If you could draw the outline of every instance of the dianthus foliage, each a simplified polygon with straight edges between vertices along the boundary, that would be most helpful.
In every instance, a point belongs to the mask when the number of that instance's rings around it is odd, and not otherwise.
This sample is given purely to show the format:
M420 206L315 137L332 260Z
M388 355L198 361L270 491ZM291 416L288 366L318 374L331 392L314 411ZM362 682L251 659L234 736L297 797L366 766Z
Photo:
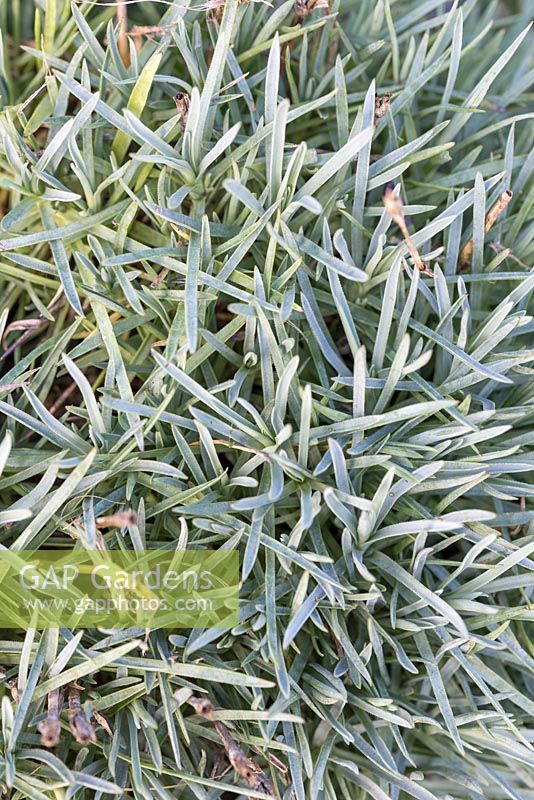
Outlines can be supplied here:
M241 556L240 624L232 629L2 631L0 781L3 797L30 800L121 797L138 800L258 798L293 800L525 800L534 799L532 598L531 460L534 351L530 316L534 181L530 2L490 0L287 0L277 3L230 0L104 3L61 0L0 0L0 330L2 337L0 392L0 547L16 550L61 547L235 549ZM71 716L59 709L59 735L46 739L43 726L65 689Z

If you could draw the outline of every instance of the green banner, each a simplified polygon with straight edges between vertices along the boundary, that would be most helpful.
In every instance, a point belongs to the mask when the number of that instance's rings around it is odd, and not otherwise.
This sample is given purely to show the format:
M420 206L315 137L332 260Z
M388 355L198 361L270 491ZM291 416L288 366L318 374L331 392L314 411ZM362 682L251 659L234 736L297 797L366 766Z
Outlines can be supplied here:
M120 628L142 627L151 628L227 628L235 626L239 620L239 561L237 552L200 550L149 550L141 551L105 550L63 550L18 551L0 550L0 628Z

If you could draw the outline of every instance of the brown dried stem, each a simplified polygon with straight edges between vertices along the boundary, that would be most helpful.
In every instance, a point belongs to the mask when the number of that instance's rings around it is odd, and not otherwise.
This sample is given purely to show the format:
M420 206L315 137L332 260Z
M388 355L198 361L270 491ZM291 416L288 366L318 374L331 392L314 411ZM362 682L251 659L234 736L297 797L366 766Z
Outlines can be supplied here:
M399 227L404 238L406 245L415 264L421 273L433 276L433 274L421 257L418 250L413 241L407 227L405 219L402 201L395 193L393 189L387 189L384 194L383 200L385 208L390 217Z
M494 224L502 212L506 209L512 198L513 194L511 190L505 190L487 214L485 219L484 230L486 235ZM464 268L468 266L472 257L474 243L472 237L466 244L462 250L459 257L459 262L460 268Z
M67 401L72 394L76 391L78 387L76 383L72 382L59 396L48 410L49 410L52 415L55 415L58 410L63 409Z
M70 730L78 743L85 745L96 742L96 735L92 724L86 715L81 705L79 689L75 684L70 684L68 691L68 718Z
M164 267L150 285L151 288L158 288L163 282L166 278L170 271L170 270Z
M51 320L41 315L38 319L28 319L16 320L6 326L2 339L2 347L6 348L0 357L0 361L6 358L29 339L37 331L43 326L50 324ZM62 292L61 288L46 308L53 314L63 305L63 300L58 298ZM22 330L25 332L8 347L6 347L6 338L12 331Z
M137 37L163 34L171 30L171 26L162 26L154 25L148 26L134 25L128 33L129 36L134 38Z
M64 697L62 690L57 689L50 692L47 699L47 715L45 719L39 723L38 730L41 735L41 743L46 747L51 748L57 746L60 740L60 715Z
M254 761L246 756L232 737L228 729L225 725L214 718L215 708L209 699L191 696L187 701L194 709L197 714L212 722L223 746L230 764L251 789L262 792L271 797L275 798L274 789L261 768L256 765Z

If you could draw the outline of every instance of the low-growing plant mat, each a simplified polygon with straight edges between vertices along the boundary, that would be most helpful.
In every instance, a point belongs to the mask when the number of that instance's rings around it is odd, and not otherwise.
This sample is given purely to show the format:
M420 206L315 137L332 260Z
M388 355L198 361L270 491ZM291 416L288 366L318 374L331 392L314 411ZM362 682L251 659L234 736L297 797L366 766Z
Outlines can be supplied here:
M532 522L532 321L527 308L531 289L533 183L530 2L355 0L263 2L89 2L0 0L0 136L2 415L0 545L14 550L61 547L237 549L242 562L241 622L234 630L94 630L4 631L0 642L2 731L0 769L3 797L60 800L117 796L139 800L224 800L236 796L309 800L532 800L534 796L532 729Z

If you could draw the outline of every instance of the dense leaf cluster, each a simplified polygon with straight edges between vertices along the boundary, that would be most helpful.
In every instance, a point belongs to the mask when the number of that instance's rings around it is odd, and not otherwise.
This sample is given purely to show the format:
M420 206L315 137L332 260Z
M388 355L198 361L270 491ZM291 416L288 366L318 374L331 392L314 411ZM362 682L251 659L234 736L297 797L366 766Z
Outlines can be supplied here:
M0 0L0 283L0 331L4 337L0 386L0 545L17 550L45 546L238 549L242 563L241 624L232 630L6 631L0 645L2 700L1 785L13 800L118 796L159 800L267 797L229 767L214 721L195 714L187 701L191 693L209 698L238 746L268 775L278 797L297 800L492 800L532 798L533 656L527 625L532 616L531 453L533 408L531 291L533 182L532 63L528 58L529 3L424 0L334 0L330 3L173 0L124 4L100 4L59 0ZM38 731L53 693L75 681L82 687L83 712L97 731L84 740L62 715L59 745L45 750ZM124 527L101 527L97 518L129 510Z

